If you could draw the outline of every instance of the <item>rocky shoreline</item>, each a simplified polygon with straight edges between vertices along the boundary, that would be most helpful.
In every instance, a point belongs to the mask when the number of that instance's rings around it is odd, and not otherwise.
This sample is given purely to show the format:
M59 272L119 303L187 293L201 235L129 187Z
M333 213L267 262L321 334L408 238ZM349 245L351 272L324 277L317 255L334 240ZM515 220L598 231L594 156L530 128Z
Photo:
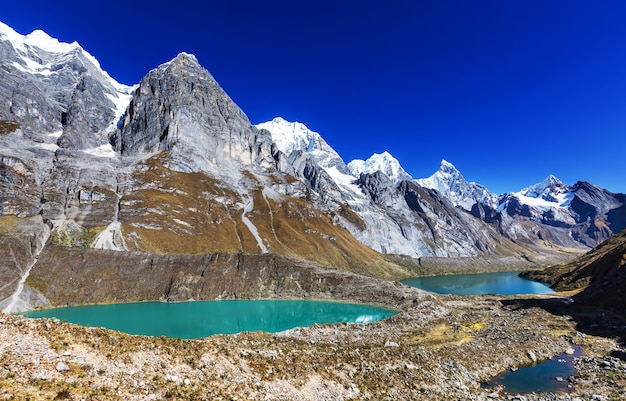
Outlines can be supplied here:
M542 302L558 302L535 297L525 300L508 297L484 296L435 296L407 287L404 295L386 303L402 311L398 315L376 323L320 325L273 334L259 332L212 336L204 339L188 340L134 336L103 329L76 326L51 319L38 320L0 314L0 399L145 400L395 400L614 400L623 398L626 375L625 351L615 339L586 334L576 330L578 323L569 316L548 311ZM572 381L575 393L517 395L481 388L480 383L501 372L531 362L531 354L540 359L547 359L564 351L573 344L583 347L584 356L575 361L579 373Z
M319 325L272 334L258 332L215 336L194 340L134 336L99 328L80 327L50 319L35 320L13 315L0 314L0 399L75 400L434 400L611 400L623 398L626 375L624 336L617 328L625 326L623 318L615 313L602 314L597 310L586 311L558 296L474 296L436 295L396 282L381 280L276 255L227 254L199 255L152 255L136 252L120 252L49 246L40 257L25 286L42 294L55 305L151 300L182 301L193 299L322 299L366 303L396 309L399 314L376 323ZM582 347L584 354L575 361L580 373L571 380L574 393L508 395L503 389L483 389L480 384L501 372L560 354L573 345Z

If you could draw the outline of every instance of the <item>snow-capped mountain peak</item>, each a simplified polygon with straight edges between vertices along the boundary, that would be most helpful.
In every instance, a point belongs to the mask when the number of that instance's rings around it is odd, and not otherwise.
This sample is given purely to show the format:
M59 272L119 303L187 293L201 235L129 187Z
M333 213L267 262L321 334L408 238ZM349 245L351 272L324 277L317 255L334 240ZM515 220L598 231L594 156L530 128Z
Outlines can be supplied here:
M449 199L456 205L464 208L469 211L474 203L479 202L495 207L497 204L497 196L481 185L473 182L468 182L454 165L446 160L442 160L440 164L439 170L429 177L416 180L418 184L424 187L436 190Z
M311 130L303 124L299 122L290 122L280 117L275 117L273 120L255 125L256 128L268 130L271 134L272 140L280 151L289 157L297 152L299 152L316 161L319 166L326 170L334 168L342 174L349 174L348 170L343 160L339 155L322 137L319 133Z
M308 152L312 152L316 150L323 150L321 144L321 138L319 134L309 129L303 124L299 122L290 122L280 117L275 117L273 120L255 125L260 129L265 129L269 131L278 149L285 154L288 155L297 150Z
M573 193L569 187L553 175L550 175L541 182L525 188L518 192L512 194L522 203L533 207L543 211L558 207L558 208L567 207L573 197Z
M439 170L443 172L447 172L452 174L455 173L460 173L456 167L451 163L447 161L444 159L442 159Z
M385 150L384 152L380 154L374 153L371 157L364 161L365 160L356 159L348 163L348 168L353 175L357 177L362 173L372 174L379 170L388 177L395 183L407 179L411 180L412 178L401 166L398 160Z
M556 177L554 175L550 175L540 183L528 187L519 192L526 197L537 198L541 198L548 201L556 201L556 198L568 192L568 186Z
M116 91L126 95L131 92L133 88L119 83L110 76L107 72L102 69L98 60L85 50L75 41L71 43L64 43L52 37L42 30L35 30L29 34L25 35L20 34L4 23L0 22L0 40L8 40L17 54L19 60L12 63L14 67L26 73L48 76L54 74L57 70L59 65L67 61L68 57L78 53L93 65L112 84Z

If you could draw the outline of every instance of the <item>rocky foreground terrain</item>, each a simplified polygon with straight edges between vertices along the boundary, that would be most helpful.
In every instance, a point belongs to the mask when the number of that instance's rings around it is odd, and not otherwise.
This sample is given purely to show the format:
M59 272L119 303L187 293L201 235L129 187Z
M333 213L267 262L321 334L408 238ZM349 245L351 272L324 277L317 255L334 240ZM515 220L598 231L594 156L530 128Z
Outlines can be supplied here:
M396 316L376 323L320 325L273 334L259 332L212 336L204 339L188 340L134 336L99 328L80 327L49 319L38 320L0 314L0 399L14 400L321 400L617 400L626 398L626 350L613 335L598 336L580 331L580 322L568 315L555 312L554 306L565 305L560 299L442 296L437 298L414 288L397 285L391 301L383 305L401 310ZM572 393L515 395L499 390L481 388L481 383L502 371L551 357L570 348L574 344L581 346L584 354L575 360L579 375L569 379Z
M331 299L353 302L364 302L398 310L399 314L377 323L320 325L273 334L259 332L215 336L194 340L133 336L109 330L72 325L53 319L30 319L13 315L0 314L0 399L39 400L348 400L618 400L626 398L626 329L623 314L574 301L562 295L542 296L439 296L394 282L326 268L311 263L306 267L272 255L240 255L234 268L226 269L234 255L216 255L198 268L197 276L219 277L213 270L225 272L213 285L192 277L193 269L182 270L173 259L170 266L151 265L152 273L174 270L167 294L173 299L184 299L201 287L205 298L218 288L226 288L226 297ZM480 385L496 374L560 354L576 345L582 348L583 355L575 359L578 375L561 379L569 382L569 391L551 394L507 394L504 389L484 388ZM100 297L97 286L76 292L47 286L49 294L61 293L68 297L56 299L67 304L89 302L89 296ZM89 263L89 252L83 253L85 277L94 281L119 280L118 276L101 274ZM118 298L129 301L138 288L119 285ZM251 278L244 287L240 276Z

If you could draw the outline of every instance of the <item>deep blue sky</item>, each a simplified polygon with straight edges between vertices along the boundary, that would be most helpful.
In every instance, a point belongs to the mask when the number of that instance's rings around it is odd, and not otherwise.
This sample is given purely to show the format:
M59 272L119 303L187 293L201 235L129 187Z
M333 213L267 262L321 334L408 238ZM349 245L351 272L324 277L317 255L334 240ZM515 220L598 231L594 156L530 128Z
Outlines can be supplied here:
M65 42L79 41L117 81L134 85L151 69L184 51L195 54L255 124L277 116L299 121L318 132L348 161L389 150L415 178L430 176L443 158L456 165L468 180L480 182L496 193L518 190L553 174L570 184L583 179L618 193L626 190L626 1L533 0L515 1L417 0L409 1L274 0L254 1L101 1L5 1L0 10L0 20L24 35L38 28Z

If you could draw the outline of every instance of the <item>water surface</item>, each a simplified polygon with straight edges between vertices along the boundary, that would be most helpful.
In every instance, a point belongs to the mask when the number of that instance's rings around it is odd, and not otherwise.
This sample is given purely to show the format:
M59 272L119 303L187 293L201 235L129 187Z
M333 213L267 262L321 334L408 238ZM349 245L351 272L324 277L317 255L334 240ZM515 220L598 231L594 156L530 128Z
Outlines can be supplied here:
M402 281L405 284L429 291L441 294L459 294L464 295L499 294L503 295L514 294L546 294L554 292L547 285L537 282L518 277L519 272L491 272L489 273L450 275L430 276L407 279Z
M581 355L582 351L579 347L575 347L575 352L572 356L564 353L544 362L531 366L522 367L515 371L508 371L495 377L483 385L484 388L494 388L503 387L504 391L511 394L559 392L569 392L574 390L567 379L578 374L573 364L573 358Z
M256 331L277 332L296 327L308 326L317 323L333 323L344 322L365 323L379 320L395 315L394 311L367 305L319 301L283 300L221 300L219 301L202 301L175 303L151 302L78 306L40 310L24 313L25 316L34 318L53 317L68 322L86 326L103 327L128 333L153 336L165 336L189 339L203 337L215 334L231 334L246 331Z

